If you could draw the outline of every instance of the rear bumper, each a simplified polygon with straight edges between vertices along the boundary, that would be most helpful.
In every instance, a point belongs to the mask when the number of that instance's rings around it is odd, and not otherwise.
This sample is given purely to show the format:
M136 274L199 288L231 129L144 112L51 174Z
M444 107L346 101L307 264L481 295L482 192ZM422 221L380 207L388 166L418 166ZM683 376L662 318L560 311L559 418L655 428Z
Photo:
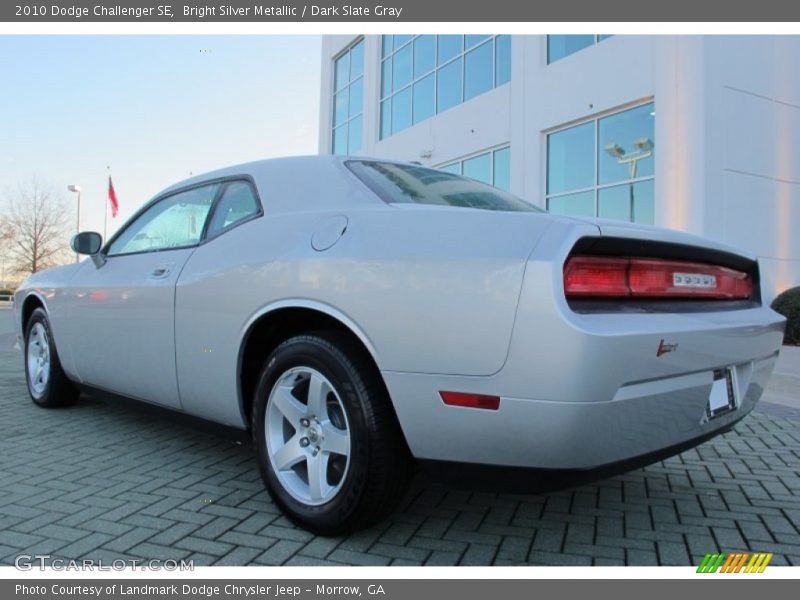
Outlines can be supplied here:
M709 420L706 409L713 379L713 370L706 370L622 386L612 399L590 402L554 401L502 396L498 411L445 406L438 396L438 390L466 390L492 394L484 378L472 378L392 373L383 373L412 453L422 459L493 465L553 469L588 469L625 461L721 433L752 410L762 394L777 358L776 354L733 365L737 390L737 406L733 411ZM586 377L591 379L592 373L587 370Z

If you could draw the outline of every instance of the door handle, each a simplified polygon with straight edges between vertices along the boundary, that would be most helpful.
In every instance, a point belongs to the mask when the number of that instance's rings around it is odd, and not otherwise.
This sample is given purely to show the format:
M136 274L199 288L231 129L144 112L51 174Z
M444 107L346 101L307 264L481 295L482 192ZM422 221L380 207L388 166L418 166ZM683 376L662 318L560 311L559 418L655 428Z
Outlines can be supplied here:
M171 265L165 265L161 265L153 269L150 274L150 278L163 278L168 276L171 270Z

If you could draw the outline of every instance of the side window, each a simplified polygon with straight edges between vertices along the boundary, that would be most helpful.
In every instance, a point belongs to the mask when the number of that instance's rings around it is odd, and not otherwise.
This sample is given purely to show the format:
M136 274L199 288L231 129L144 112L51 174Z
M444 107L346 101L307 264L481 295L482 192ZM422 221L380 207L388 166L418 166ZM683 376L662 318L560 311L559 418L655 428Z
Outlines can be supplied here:
M197 245L201 239L205 223L219 188L220 183L195 188L167 197L154 204L129 225L111 245L108 252L109 256L142 252L148 252Z
M208 227L207 238L215 237L227 229L258 214L261 210L250 183L242 181L236 181L227 184L219 201L218 202Z

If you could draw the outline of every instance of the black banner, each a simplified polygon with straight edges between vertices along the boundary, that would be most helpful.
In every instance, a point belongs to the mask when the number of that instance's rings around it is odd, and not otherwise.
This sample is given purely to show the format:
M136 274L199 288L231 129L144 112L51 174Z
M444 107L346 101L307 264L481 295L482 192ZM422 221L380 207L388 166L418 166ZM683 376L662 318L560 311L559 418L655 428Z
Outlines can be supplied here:
M560 0L556 2L535 2L515 0L494 0L490 2L473 0L388 0L384 2L335 1L311 3L290 0L280 3L263 3L256 0L225 0L220 2L189 0L111 0L100 2L90 0L42 1L4 3L0 4L0 21L21 22L351 22L638 22L789 22L800 21L800 3L783 0L762 0L757 3L740 0L716 1L678 0L662 1L622 0Z

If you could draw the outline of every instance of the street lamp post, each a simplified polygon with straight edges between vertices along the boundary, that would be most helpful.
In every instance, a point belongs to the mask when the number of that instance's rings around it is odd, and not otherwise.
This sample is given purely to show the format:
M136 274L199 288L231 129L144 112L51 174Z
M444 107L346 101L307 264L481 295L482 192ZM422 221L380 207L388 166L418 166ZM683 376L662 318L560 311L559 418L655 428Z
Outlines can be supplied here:
M67 187L69 191L77 194L77 208L76 229L76 233L80 233L80 218L81 196L82 188L78 185L72 184ZM80 258L79 254L76 253L76 262L79 262Z
M636 178L638 162L653 155L653 142L648 138L642 138L634 141L634 145L637 149L636 153L626 154L625 149L615 143L609 144L605 146L606 153L615 158L620 165L628 164L629 178L631 182ZM629 196L631 220L635 222L635 209L633 183L629 183Z

